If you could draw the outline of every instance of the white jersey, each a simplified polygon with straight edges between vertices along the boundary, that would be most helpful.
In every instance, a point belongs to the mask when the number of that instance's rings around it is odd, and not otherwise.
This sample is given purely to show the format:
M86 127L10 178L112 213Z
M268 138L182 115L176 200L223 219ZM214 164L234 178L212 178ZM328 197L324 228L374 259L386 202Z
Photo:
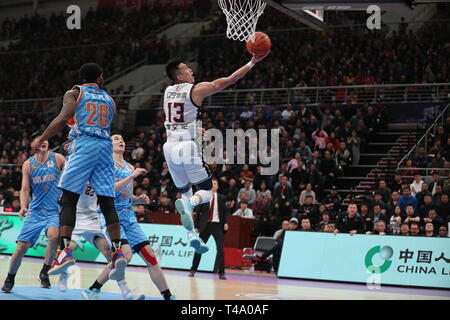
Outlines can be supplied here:
M77 206L77 218L80 216L89 215L93 213L97 214L97 197L93 189L92 188L88 182L84 189L79 198Z
M183 141L196 139L198 136L199 123L198 122L200 113L200 109L192 100L192 89L195 84L185 83L179 83L166 88L164 96L164 104L163 106L165 114L165 125L167 133L167 141Z

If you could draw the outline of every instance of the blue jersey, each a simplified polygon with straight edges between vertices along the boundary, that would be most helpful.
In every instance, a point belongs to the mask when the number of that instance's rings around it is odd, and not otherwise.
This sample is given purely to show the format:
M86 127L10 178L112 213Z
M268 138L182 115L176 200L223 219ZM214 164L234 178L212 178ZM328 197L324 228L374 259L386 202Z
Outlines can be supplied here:
M78 98L74 117L75 123L72 128L70 134L70 138L74 139L83 135L106 139L110 139L111 126L115 111L115 104L112 98L96 84L86 84L77 86L80 90L80 94Z
M60 171L57 165L55 154L51 151L48 158L44 164L39 163L34 156L29 159L30 165L30 184L32 195L32 199L28 209L33 212L33 211L38 212L39 210L43 210L51 212L55 211L59 211L58 199L62 191L56 187L60 177Z
M132 180L130 183L120 190L116 191L115 198L115 209L119 210L127 208L127 209L131 209L132 205ZM124 161L124 166L116 161L114 165L115 181L117 182L126 178L132 174L133 168L128 162Z

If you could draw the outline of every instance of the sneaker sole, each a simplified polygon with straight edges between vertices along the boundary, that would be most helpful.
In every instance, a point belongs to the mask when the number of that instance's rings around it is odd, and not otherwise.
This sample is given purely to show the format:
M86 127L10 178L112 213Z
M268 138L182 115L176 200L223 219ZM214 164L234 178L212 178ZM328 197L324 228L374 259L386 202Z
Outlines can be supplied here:
M59 265L48 271L48 275L52 275L51 276L60 274L64 272L71 266L75 264L75 260L73 259L71 259L63 264Z
M13 288L9 289L10 290L4 289L2 287L1 291L4 293L11 293L11 292Z
M87 295L83 290L81 294L84 300L100 300L98 296L96 299L90 299L88 295Z
M190 241L190 245L194 248L197 253L202 254L206 253L209 249L206 245L202 244L200 240L196 239Z
M175 206L177 210L180 214L181 222L186 229L190 231L191 231L195 228L194 227L193 221L191 216L187 211L183 202L181 199L177 199L175 202Z
M109 279L112 280L116 280L116 281L124 279L125 273L125 269L127 265L127 262L125 258L121 258L116 261L114 270L110 271L109 275Z

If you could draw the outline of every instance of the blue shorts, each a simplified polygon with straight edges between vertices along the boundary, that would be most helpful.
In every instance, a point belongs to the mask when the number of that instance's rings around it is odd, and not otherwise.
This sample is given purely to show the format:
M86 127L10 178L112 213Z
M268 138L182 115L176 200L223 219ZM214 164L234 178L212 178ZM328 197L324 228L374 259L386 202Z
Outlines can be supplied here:
M82 193L88 180L97 195L105 196L114 198L115 194L114 189L115 178L114 171L114 162L112 156L112 141L84 135L73 140L69 147L69 155L59 182L58 187L78 194Z
M121 240L126 240L131 247L134 252L139 252L143 246L149 244L149 238L144 232L139 224L136 219L136 214L132 211L134 210L126 209L118 210L117 211L120 221L120 232Z
M33 215L33 212L29 212L30 215L26 217L21 231L16 241L27 242L31 242L33 247L38 239L41 232L43 230L47 231L50 227L54 227L59 228L59 212L47 213L44 215L38 213Z

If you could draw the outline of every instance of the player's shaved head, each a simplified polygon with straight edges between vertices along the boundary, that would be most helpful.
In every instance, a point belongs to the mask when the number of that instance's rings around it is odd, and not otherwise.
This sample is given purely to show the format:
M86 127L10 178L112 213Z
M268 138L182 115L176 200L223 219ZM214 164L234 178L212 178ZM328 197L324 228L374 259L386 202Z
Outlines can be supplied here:
M176 82L177 80L177 76L179 65L184 62L180 59L179 58L169 61L169 62L166 66L166 73L169 78L173 81Z
M87 63L83 65L82 65L79 71L79 75L81 80L85 81L88 83L96 83L98 78L102 76L103 70L98 64L94 63Z

